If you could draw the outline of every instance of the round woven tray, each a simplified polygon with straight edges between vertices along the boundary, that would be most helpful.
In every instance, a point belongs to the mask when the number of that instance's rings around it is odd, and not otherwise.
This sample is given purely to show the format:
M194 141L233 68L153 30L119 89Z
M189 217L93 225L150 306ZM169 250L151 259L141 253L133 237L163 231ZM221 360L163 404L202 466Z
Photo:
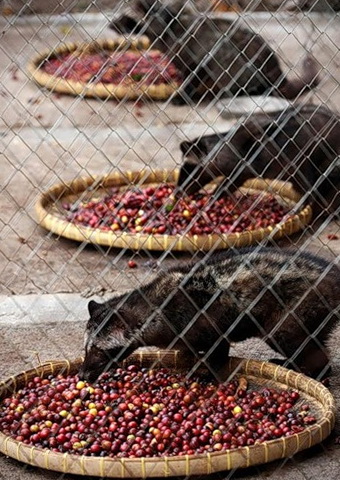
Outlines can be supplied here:
M87 242L99 245L137 250L152 250L163 251L167 250L180 251L208 251L212 249L221 249L246 246L259 243L265 238L277 239L295 233L307 225L312 216L312 209L307 206L284 222L264 228L239 233L196 235L179 235L131 233L106 231L73 224L65 219L65 211L62 207L63 202L73 202L80 198L87 201L92 197L98 198L110 187L153 184L168 182L176 183L178 176L178 171L157 170L152 172L145 171L133 172L128 171L124 173L116 172L104 177L89 177L77 179L67 184L59 184L52 187L40 197L36 205L36 213L41 226L58 235L81 242ZM289 207L293 207L299 199L299 195L283 182L255 179L245 183L241 190L244 193L269 192L276 195L278 200L286 203Z
M292 388L299 391L303 403L308 402L318 422L303 431L288 437L284 437L247 447L199 455L143 458L124 458L90 457L65 453L58 453L26 445L0 433L0 451L6 455L28 464L47 469L67 473L105 477L128 478L138 478L199 475L262 464L281 458L289 457L320 442L328 436L333 428L335 420L335 406L333 398L329 391L320 383L303 375L270 363L232 358L229 362L231 377L243 375L247 380L249 389L264 386L280 389ZM50 362L11 378L0 384L0 400L20 388L32 378L36 376L76 373L82 360L78 360L73 363L66 361ZM128 362L152 367L162 365L172 369L181 369L180 355L173 351L141 351L129 357Z
M113 51L130 49L136 51L144 51L150 49L150 42L147 37L142 36L137 39L129 40L123 37L119 37L115 39L98 40L90 43L76 44L78 43L69 43L63 44L52 51L47 50L35 57L27 66L28 71L34 81L44 87L55 92L74 95L79 95L96 98L103 98L128 99L132 100L144 95L154 100L164 100L170 97L179 86L177 83L165 83L157 85L141 85L138 83L130 85L101 83L86 83L51 75L43 71L41 67L46 60L61 55L68 53L75 53L79 55L83 53L90 53L102 50L109 50Z

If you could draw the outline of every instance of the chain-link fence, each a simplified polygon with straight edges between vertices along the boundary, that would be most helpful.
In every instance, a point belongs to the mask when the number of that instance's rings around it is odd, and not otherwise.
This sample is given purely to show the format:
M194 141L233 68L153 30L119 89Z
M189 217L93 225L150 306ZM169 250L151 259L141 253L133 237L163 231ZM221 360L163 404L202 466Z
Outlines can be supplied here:
M73 359L86 355L81 375L91 380L141 346L179 350L192 372L202 367L219 380L226 380L227 356L274 361L326 382L337 399L339 393L337 343L340 234L338 221L340 176L339 169L340 134L339 113L339 1L210 0L39 2L1 1L0 83L1 107L1 236L0 259L2 283L0 369L2 380L51 359ZM223 478L264 478L314 479L327 472L330 479L338 479L339 456L334 435L314 449L251 470L222 472ZM3 455L0 459L0 478L74 478L70 475L27 466ZM207 448L208 453L217 450L215 437Z

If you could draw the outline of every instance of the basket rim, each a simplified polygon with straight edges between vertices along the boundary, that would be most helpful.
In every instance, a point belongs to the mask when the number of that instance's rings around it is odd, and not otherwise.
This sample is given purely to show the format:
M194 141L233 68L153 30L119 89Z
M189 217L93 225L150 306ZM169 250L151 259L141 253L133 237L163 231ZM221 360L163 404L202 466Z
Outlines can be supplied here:
M116 171L106 175L94 175L87 177L79 177L70 182L56 184L40 195L35 207L36 214L40 225L53 233L72 240L112 247L122 248L156 250L190 251L195 250L207 251L213 249L221 249L233 246L247 246L267 238L276 239L295 233L308 224L312 217L312 208L307 205L286 220L271 226L250 231L219 234L196 235L178 234L174 235L164 234L154 234L105 231L98 228L76 225L48 211L49 207L62 199L62 197L72 193L84 193L87 189L104 188L110 186L121 186L139 183L143 185L150 183L176 182L180 170L156 169L154 170L127 171L123 173ZM257 178L246 182L242 188L257 190L275 194L292 204L299 200L299 195L284 182Z
M90 475L112 477L117 477L117 468L111 476L112 467L117 467L122 473L122 478L143 478L155 476L159 476L159 465L163 468L164 476L177 476L200 473L204 474L233 469L233 460L240 463L236 468L244 468L293 455L322 441L329 435L335 423L335 401L329 390L319 382L302 374L269 362L231 357L230 362L231 369L239 375L271 380L304 393L316 399L325 408L317 424L306 427L302 432L294 434L288 437L282 437L250 446L240 447L236 449L193 455L133 458L105 457L92 457L68 453L54 452L50 450L26 445L0 432L0 451L7 455L20 461L52 470L50 461L54 458L62 461L57 471L87 475L86 469L95 464L98 468L94 474L92 470ZM73 367L77 367L84 359L80 358L72 362L68 360L53 361L47 361L40 365L8 379L0 382L0 400L13 384L15 389L20 386L24 376L24 384L31 377L45 373L53 375L65 370L68 374ZM261 462L250 462L252 451L255 455L258 451L264 454ZM158 361L164 351L150 351L146 354ZM142 361L144 352L140 352L130 355L131 361ZM171 462L179 462L179 466L174 470L168 469ZM133 468L138 465L137 474L131 474L129 467ZM67 469L67 465L76 465L76 471ZM199 470L195 469L196 463L192 466L192 462L197 462ZM43 458L39 460L35 455L41 454ZM214 464L223 458L222 464ZM205 467L200 466L202 462L206 461ZM30 453L22 458L23 452ZM153 475L155 467L157 475ZM128 475L123 474L127 471Z
M138 51L143 51L152 48L150 41L145 35L139 37L130 39L122 36L110 39L99 39L87 42L66 42L53 49L46 49L32 58L27 65L27 71L31 78L39 85L55 92L94 98L109 98L135 100L144 95L154 100L165 100L171 96L180 86L179 82L162 83L155 85L145 85L138 86L137 83L129 85L119 84L113 84L100 82L96 83L86 83L49 74L41 69L41 64L49 58L52 58L59 54L70 53L77 51L82 52L94 48L104 48L113 50L117 50L125 48Z

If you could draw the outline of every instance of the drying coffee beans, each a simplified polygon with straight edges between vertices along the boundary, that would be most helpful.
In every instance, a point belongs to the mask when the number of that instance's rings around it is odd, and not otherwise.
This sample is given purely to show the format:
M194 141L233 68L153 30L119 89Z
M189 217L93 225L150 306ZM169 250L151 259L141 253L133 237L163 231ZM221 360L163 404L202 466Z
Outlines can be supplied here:
M215 200L211 193L197 193L175 201L173 195L175 187L171 184L163 184L157 187L136 188L125 191L114 190L102 199L94 199L88 202L65 203L61 206L67 211L66 216L67 220L78 225L101 229L105 231L152 234L180 234L197 235L231 233L249 231L267 227L278 223L287 217L289 209L278 202L274 196L257 194L243 195L238 198L231 198L224 195Z
M0 406L0 431L18 441L31 446L50 449L55 452L66 452L91 456L125 457L129 458L201 454L239 448L298 433L317 421L309 405L302 401L298 392L294 390L279 390L271 388L250 388L244 379L219 385L196 378L186 378L183 374L175 373L163 368L154 370L142 369L134 364L102 375L94 386L73 375L43 378L35 377L16 393L2 400Z
M96 53L73 53L61 54L55 57L50 58L44 62L41 68L48 74L70 80L86 83L99 83L121 85L127 86L132 84L139 83L146 85L173 84L181 84L180 73L172 62L166 57L158 51L138 52L140 51L120 51L112 52L104 50Z

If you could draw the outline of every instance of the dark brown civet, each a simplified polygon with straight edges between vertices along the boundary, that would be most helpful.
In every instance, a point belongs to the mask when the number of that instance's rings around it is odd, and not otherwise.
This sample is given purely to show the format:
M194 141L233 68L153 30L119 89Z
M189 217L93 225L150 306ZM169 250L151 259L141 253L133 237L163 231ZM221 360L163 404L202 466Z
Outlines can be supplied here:
M143 52L134 51L122 52L118 51L114 52L104 50L100 52L83 54L73 53L60 54L45 61L41 68L47 73L51 75L74 81L111 84L128 86L137 84L136 82L146 85L156 85L164 83L169 84L173 83L177 84L181 83L181 78L180 74L173 63L161 53L157 51Z
M96 385L90 385L75 376L51 376L46 379L35 377L15 394L2 400L0 407L0 431L18 441L31 446L50 449L55 452L70 453L92 456L127 457L131 458L182 455L212 452L252 445L281 437L287 437L303 431L307 426L315 423L316 419L308 404L299 401L299 393L293 390L280 390L262 387L257 390L239 390L237 380L221 385L189 379L180 374L175 374L165 369L154 370L140 369L134 364L124 369L120 368L110 374L104 374Z
M270 114L255 114L238 124L229 131L221 134L204 136L189 142L182 142L181 147L184 158L179 177L178 184L186 193L194 193L211 180L221 175L225 177L223 186L230 194L247 180L255 176L290 181L298 192L305 196L305 203L312 203L314 212L325 211L336 211L340 205L340 124L338 116L325 107L309 105L298 108L293 107Z
M310 56L306 58L303 71L298 80L288 80L282 72L277 55L261 36L241 25L241 19L232 21L197 12L197 7L193 1L171 0L137 0L129 2L133 16L124 15L112 21L110 27L124 34L132 33L145 33L151 40L153 47L162 51L170 57L184 78L184 84L174 99L176 103L183 104L191 100L197 101L201 98L226 94L237 95L270 93L288 98L294 98L308 88L312 88L318 83L316 63Z
M232 199L224 195L217 199L213 198L210 193L200 193L175 201L174 194L175 187L171 184L162 184L157 187L134 188L124 191L114 191L100 199L75 204L63 203L63 207L67 212L67 220L78 225L88 226L106 231L152 234L186 234L190 235L231 233L254 230L267 227L288 219L288 208L278 202L276 198L271 195L260 196L259 194L243 195Z
M292 367L314 377L323 377L327 372L329 360L325 347L327 340L338 321L338 313L340 294L340 273L338 267L321 258L306 252L283 249L256 247L225 252L191 263L185 263L159 274L149 283L122 295L118 295L101 304L92 301L88 304L90 315L86 330L86 352L81 374L87 379L94 380L108 366L122 360L138 347L147 346L179 349L192 365L196 361L208 367L213 375L221 381L225 378L230 342L238 342L253 337L262 338L275 350L291 360Z

